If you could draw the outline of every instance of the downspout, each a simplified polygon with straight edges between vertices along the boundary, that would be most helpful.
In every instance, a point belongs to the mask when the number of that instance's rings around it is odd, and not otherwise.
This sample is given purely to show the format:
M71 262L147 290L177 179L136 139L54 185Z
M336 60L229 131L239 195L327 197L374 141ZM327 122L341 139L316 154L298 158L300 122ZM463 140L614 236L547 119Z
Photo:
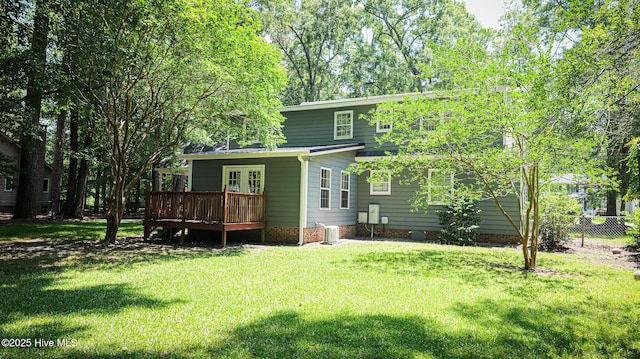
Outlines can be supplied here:
M301 154L300 153L297 157L301 164L300 175L300 192L299 215L299 238L298 245L304 245L304 230L307 225L307 208L308 186L308 171L309 159Z

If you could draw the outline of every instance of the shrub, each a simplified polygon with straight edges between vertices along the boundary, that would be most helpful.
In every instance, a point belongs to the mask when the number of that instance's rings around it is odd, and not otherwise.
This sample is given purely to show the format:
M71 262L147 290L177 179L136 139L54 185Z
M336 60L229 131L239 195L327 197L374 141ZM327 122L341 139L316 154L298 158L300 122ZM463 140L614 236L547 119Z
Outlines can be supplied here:
M580 211L580 204L574 199L565 194L546 194L541 197L540 241L538 247L542 250L556 250L563 247L566 242L570 239L569 232L575 217Z
M479 224L481 220L479 215L481 211L478 207L478 201L474 199L464 198L454 198L450 204L444 206L445 210L438 211L439 223L445 227L440 232L438 239L440 243L447 244L469 245L475 243L478 231L480 227Z
M640 247L640 210L637 210L631 214L632 220L634 225L628 228L628 233L631 234L632 238L630 245L631 247L638 248Z

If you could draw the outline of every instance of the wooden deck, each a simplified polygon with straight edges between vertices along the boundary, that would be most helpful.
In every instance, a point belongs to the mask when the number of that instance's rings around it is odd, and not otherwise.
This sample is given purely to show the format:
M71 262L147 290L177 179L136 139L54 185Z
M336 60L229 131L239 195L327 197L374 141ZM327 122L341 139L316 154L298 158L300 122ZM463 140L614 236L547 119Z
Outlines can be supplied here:
M182 230L181 243L184 243L184 237L185 229L198 229L222 231L222 245L226 247L227 232L232 231L260 229L263 243L265 238L266 220L265 210L266 200L266 194L251 194L230 192L225 188L225 192L148 192L146 196L145 216L143 221L145 239L149 238L152 231L157 228L176 228Z

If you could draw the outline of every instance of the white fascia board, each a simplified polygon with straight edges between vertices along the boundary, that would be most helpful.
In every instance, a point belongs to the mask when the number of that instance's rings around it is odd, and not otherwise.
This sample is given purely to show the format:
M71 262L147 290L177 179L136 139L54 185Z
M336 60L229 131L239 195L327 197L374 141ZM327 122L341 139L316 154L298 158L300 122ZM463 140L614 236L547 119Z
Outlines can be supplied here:
M394 159L398 157L398 155L382 155L378 156L356 156L355 159L356 162L372 162L376 161L380 159L389 158L394 158ZM418 158L424 158L424 157L433 159L437 159L444 156L440 155L403 155L403 158L411 157Z
M355 157L355 161L358 162L373 162L378 160L381 159L390 157L384 155L382 156L360 156Z
M363 145L358 145L360 146L347 147L349 148L334 149L323 151L314 152L310 153L310 157L330 154L339 153L357 150L363 149L366 147Z
M254 152L221 153L186 154L179 156L180 159L193 160L227 159L237 159L260 158L292 157L305 156L310 156L310 151L306 150L304 151L276 151Z
M374 96L358 98L331 100L325 101L305 102L299 105L287 106L279 110L281 113L290 112L311 110L340 108L347 107L378 104L391 101L395 101L400 102L409 97L415 100L420 97L434 98L450 98L456 95L456 91L427 91L422 93L418 92L387 95ZM498 92L520 91L520 88L512 89L506 86L496 86L492 90Z
M280 112L288 112L336 108L357 106L378 104L391 101L401 101L408 97L415 99L421 96L427 96L425 97L435 98L443 95L428 91L430 92L416 93L409 93L389 95L374 96L361 98L344 99L303 103L299 105L288 106L281 109Z

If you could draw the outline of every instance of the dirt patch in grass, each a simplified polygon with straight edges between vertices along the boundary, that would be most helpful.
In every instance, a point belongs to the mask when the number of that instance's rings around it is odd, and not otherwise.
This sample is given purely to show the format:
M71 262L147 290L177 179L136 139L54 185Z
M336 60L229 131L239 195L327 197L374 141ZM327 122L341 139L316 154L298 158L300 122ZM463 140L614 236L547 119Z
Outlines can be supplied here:
M575 255L580 257L584 260L592 263L608 265L616 268L625 269L636 269L640 268L640 253L630 248L617 245L601 240L585 239L583 246L581 239L576 239L566 244L563 252L570 255ZM614 253L614 249L619 249L621 253Z

